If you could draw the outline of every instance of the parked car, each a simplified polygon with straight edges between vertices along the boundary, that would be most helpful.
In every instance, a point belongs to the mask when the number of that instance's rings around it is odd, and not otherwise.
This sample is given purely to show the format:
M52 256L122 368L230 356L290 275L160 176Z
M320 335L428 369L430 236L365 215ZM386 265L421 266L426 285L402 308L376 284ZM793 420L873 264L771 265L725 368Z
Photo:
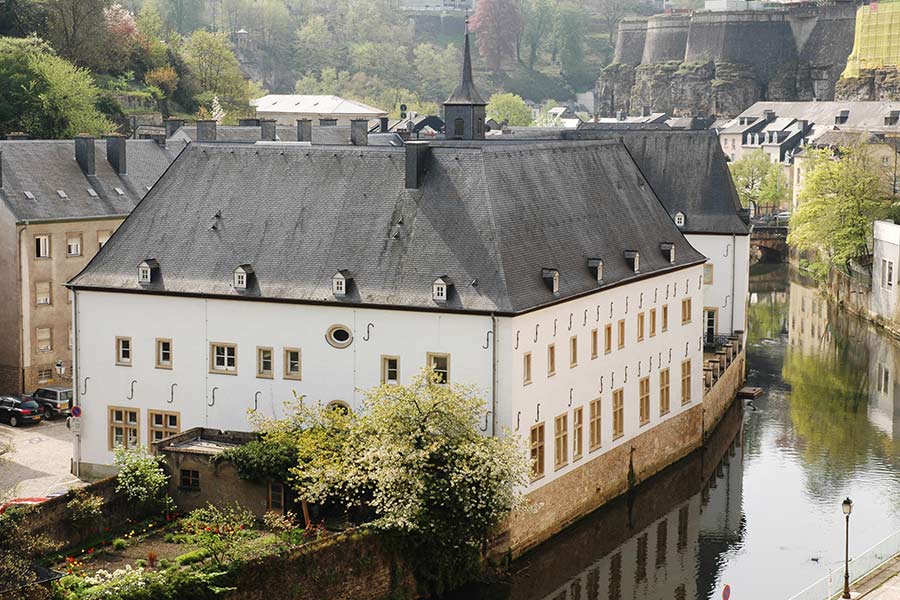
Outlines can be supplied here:
M15 498L7 502L0 505L0 514L3 514L8 508L16 506L29 506L42 503L50 499L46 497L31 497L29 498Z
M71 388L59 387L44 387L36 390L31 394L31 398L44 408L46 418L51 419L58 415L66 415L70 413L73 400L73 391Z
M40 421L43 415L43 408L38 405L39 404L29 397L0 396L0 419L7 421L13 427L26 423L35 423Z

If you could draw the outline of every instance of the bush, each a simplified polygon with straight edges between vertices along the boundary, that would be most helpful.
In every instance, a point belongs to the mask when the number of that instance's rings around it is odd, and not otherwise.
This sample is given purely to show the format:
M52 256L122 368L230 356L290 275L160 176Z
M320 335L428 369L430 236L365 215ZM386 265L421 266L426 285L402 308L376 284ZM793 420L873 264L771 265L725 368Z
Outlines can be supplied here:
M121 551L125 549L128 545L128 543L125 539L121 538L115 538L111 544L112 549L116 551Z
M75 490L73 497L67 504L67 518L77 527L81 528L89 526L102 515L102 508L105 500L102 497L95 494L91 494L83 489Z
M171 501L165 493L168 482L168 477L161 468L161 458L150 456L143 447L126 449L118 448L115 452L115 463L119 470L116 490L125 494L128 499L136 503L141 509L157 509L165 506Z
M175 560L176 564L184 566L200 562L207 558L209 555L205 549L202 548L189 552L179 556Z
M236 551L240 545L248 536L249 530L255 524L255 519L252 513L236 503L232 506L220 508L210 503L204 508L194 509L182 522L182 528L194 536L194 542L203 547L216 564L221 565L234 560L237 555Z

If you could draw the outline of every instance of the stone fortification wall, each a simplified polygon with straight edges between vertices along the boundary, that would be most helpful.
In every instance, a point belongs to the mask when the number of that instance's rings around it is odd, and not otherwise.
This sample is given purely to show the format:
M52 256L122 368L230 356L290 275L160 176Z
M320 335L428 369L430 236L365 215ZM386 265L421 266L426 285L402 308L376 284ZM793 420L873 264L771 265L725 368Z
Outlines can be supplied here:
M646 41L648 22L646 18L628 18L620 22L618 30L613 62L615 64L636 66L641 63Z
M641 62L645 64L684 60L691 23L691 15L658 15L649 18L647 22L646 39Z
M688 63L711 62L723 62L746 65L750 67L758 80L766 82L773 78L777 69L787 63L796 63L797 51L790 26L786 20L786 13L779 11L744 11L732 12L698 13L692 18L684 61Z
M602 71L597 87L601 115L611 116L621 109L634 114L643 106L677 115L714 115L720 117L734 117L756 101L834 100L837 82L853 46L855 7L847 5L824 5L760 11L697 12L692 15L658 15L647 19L640 64L635 64L644 20L628 19L620 27L614 63ZM858 94L875 88L874 77L855 84ZM626 96L621 90L630 85L631 93Z

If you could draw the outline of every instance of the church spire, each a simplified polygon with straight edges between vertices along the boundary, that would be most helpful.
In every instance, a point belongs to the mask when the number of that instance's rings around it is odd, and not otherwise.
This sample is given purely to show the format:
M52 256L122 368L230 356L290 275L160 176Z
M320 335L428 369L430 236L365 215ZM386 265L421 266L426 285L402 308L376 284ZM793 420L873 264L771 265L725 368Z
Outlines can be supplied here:
M481 97L476 89L473 81L468 20L466 18L466 25L464 43L464 58L460 83L444 104L447 105L462 105L485 106L486 104Z

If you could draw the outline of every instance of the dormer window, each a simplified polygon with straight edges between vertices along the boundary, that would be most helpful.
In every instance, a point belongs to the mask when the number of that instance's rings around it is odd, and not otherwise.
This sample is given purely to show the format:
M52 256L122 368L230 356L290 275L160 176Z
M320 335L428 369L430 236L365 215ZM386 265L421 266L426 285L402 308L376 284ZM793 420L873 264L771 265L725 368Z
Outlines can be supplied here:
M432 293L434 302L447 302L449 295L449 289L452 284L446 276L441 276L433 282Z
M159 270L158 262L154 259L148 259L141 262L138 267L138 282L141 284L148 284L152 283L154 272Z
M640 273L640 257L638 251L625 251L624 256L629 265L633 270L634 273Z
M598 258L592 258L588 260L588 267L592 274L596 278L597 283L601 283L603 279L603 260Z
M542 271L542 275L545 285L551 290L553 294L559 294L559 272L557 269L549 268L544 268Z
M685 223L685 217L684 213L679 211L678 213L677 211L674 218L676 226L680 227L684 227Z
M250 279L253 273L252 267L248 264L243 264L236 268L233 273L233 287L237 290L246 290L250 284Z
M668 260L671 265L675 263L675 243L660 243L660 249L664 257Z
M332 291L334 296L338 297L342 297L346 295L352 277L349 271L345 270L341 270L334 274L332 278Z

